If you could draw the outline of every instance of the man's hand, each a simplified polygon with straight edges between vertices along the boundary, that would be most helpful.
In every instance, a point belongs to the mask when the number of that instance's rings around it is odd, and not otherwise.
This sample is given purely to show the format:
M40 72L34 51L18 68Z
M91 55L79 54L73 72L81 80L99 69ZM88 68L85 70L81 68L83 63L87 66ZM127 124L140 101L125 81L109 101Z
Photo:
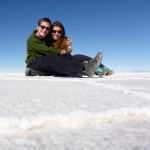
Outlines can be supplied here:
M61 50L60 56L61 55L68 53L64 50Z

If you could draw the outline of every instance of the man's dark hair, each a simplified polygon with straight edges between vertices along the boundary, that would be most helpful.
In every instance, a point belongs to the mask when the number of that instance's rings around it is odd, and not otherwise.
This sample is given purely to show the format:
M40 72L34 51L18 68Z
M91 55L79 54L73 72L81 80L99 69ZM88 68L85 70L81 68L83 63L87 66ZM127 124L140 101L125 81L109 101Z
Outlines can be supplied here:
M42 24L40 23L42 22L46 22L50 23L51 26L51 22L49 18L43 18L39 20L38 25Z

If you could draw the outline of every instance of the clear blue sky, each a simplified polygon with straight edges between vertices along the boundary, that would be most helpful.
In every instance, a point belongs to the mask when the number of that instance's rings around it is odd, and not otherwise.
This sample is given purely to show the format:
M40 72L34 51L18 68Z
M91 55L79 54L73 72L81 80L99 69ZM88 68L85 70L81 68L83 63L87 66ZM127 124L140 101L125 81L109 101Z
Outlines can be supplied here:
M150 0L23 0L2 0L0 3L0 17L1 21L0 25L1 29L0 43L0 51L1 55L0 64L0 72L24 72L26 64L25 63L26 43L27 39L32 33L35 28L36 30L37 23L40 18L47 17L53 22L58 20L63 24L66 30L66 35L71 38L73 45L73 54L82 54L94 57L98 51L103 52L103 58L102 63L116 72L143 71L150 71Z

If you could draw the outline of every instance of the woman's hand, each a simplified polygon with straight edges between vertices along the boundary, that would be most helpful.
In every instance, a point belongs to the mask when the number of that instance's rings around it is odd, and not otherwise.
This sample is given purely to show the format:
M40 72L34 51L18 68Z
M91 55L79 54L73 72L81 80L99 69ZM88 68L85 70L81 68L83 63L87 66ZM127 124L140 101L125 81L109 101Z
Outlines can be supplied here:
M28 56L28 52L26 52L26 59Z
M70 54L72 51L72 46L67 46L67 49Z
M72 41L68 38L66 42L66 46L72 46Z
M66 42L67 49L70 54L72 51L72 41L68 38Z

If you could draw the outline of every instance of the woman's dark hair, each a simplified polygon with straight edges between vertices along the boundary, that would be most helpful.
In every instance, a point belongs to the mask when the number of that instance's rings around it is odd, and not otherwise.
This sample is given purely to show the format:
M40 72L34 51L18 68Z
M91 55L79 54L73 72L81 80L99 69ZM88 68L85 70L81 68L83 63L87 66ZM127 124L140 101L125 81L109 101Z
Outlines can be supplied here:
M61 38L64 38L65 36L65 29L63 25L61 25L63 24L58 21L57 21L55 22L54 22L51 28L51 32L52 31L54 26L59 27L60 27L62 33L61 34Z
M55 41L53 41L52 47L55 48L60 48L65 49L66 47L66 41L67 37L65 35L65 29L63 25L58 21L56 21L56 23L55 21L51 27L51 32L53 29L53 27L60 27L61 31L61 35L59 40Z

